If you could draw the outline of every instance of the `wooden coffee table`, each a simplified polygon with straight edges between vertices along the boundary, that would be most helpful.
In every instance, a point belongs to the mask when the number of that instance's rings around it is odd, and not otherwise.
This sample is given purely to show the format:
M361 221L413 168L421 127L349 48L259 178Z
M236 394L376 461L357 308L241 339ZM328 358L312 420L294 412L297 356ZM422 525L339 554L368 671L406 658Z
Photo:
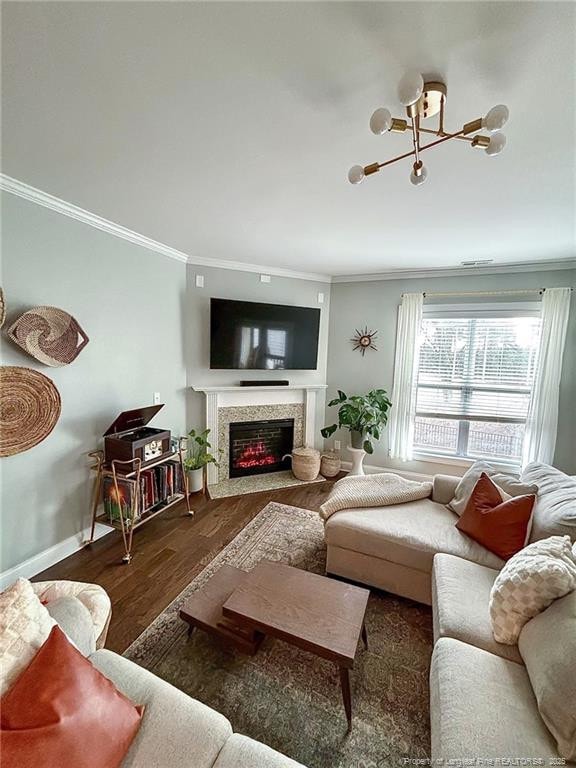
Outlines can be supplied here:
M181 609L180 616L192 626L197 626L232 642L240 649L254 652L263 636L267 635L278 638L335 663L339 670L344 705L349 727L351 726L352 708L349 673L353 667L360 636L367 648L367 638L364 620L369 594L369 590L282 564L262 560L249 574L225 565Z

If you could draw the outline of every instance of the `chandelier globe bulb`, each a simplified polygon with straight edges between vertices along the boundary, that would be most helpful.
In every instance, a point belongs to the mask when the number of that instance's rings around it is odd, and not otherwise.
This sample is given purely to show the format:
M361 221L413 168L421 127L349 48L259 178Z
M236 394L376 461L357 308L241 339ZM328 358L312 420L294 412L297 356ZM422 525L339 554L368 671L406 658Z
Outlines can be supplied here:
M389 110L383 107L380 107L374 111L370 119L370 130L376 135L381 135L390 130L392 123L392 116Z
M500 130L505 125L509 118L509 109L504 105L500 104L493 107L482 120L482 127L490 132L494 132Z
M506 144L506 136L499 132L491 134L493 135L490 138L490 142L484 150L486 154L490 156L494 156L500 154L504 148Z
M363 167L359 165L356 165L349 169L348 175L348 179L350 183L356 185L361 183L364 179L365 175Z
M417 186L421 185L425 183L428 177L428 172L426 167L421 162L415 163L413 167L412 171L410 175L410 180L413 185Z
M422 75L418 72L407 72L401 79L398 85L398 96L399 100L403 106L408 107L417 102L423 93L424 85L424 81Z

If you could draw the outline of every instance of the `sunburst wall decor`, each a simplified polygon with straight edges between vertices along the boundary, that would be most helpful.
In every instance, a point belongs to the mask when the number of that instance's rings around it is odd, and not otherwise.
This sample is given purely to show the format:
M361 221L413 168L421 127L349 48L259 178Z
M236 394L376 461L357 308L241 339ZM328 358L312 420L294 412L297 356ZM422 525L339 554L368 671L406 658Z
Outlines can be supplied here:
M369 331L366 325L364 330L355 329L355 334L351 341L353 344L353 350L360 350L363 356L367 349L372 349L377 351L377 347L375 346L374 341L378 331Z

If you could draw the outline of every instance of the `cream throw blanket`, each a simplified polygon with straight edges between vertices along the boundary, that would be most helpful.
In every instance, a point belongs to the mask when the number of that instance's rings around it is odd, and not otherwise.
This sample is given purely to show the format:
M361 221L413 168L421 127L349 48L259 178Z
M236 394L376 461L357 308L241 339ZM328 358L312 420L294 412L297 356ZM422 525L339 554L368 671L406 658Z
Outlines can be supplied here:
M325 521L334 513L342 509L385 506L409 502L429 497L432 491L432 483L409 480L392 473L382 473L363 476L353 476L343 478L335 483L326 502L320 506L320 515Z

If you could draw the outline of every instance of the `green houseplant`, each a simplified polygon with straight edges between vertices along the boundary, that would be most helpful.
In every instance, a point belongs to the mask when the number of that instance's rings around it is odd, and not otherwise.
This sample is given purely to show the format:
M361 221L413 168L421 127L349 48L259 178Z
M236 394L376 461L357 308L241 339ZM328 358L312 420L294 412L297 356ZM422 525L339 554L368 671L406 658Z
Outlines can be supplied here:
M338 410L338 423L322 428L321 433L324 438L329 438L339 428L347 428L351 434L351 445L355 448L362 448L369 454L373 453L372 439L379 440L382 428L387 424L389 408L392 404L387 395L386 391L382 389L375 389L364 395L356 395L348 396L342 391L338 390L338 396L328 403L328 407L340 406Z
M184 460L184 466L189 475L189 492L196 492L202 490L203 486L203 477L204 467L212 463L218 466L218 461L210 451L212 447L207 438L210 430L206 429L200 433L193 429L188 434L188 445L187 456Z

